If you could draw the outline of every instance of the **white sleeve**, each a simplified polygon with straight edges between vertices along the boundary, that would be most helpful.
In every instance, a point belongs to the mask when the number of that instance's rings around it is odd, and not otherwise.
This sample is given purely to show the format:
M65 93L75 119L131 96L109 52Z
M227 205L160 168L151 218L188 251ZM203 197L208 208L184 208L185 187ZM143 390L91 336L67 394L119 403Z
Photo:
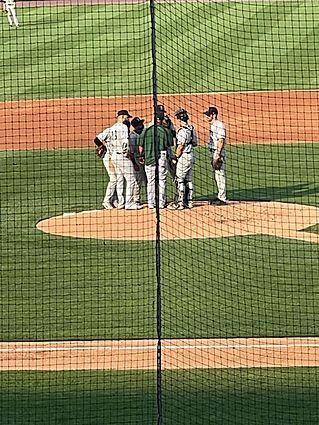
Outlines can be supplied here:
M186 145L187 141L188 141L188 137L186 129L182 128L180 128L177 132L176 138L177 142L177 145Z
M220 122L216 129L216 134L217 140L222 139L226 139L226 130L222 122Z
M110 133L110 128L107 128L104 130L96 136L99 140L103 142L107 142L110 136L111 132Z

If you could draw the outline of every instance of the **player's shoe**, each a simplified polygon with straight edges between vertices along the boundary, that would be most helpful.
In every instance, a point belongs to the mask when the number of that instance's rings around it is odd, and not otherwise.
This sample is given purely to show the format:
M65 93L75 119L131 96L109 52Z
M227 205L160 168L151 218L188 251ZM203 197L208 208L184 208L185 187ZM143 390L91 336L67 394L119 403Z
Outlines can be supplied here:
M193 201L189 201L187 207L187 208L192 209L194 206Z
M177 203L174 202L170 203L167 207L167 209L172 210L181 210L185 209L185 206L181 203Z
M114 209L114 207L111 203L107 202L103 202L102 207L103 205L104 209L109 209L107 210L111 209Z
M142 205L134 204L132 205L131 205L127 207L124 208L127 210L139 210L143 208L143 206Z
M228 204L224 201L218 198L214 200L211 200L209 203L210 205L219 206L227 205Z

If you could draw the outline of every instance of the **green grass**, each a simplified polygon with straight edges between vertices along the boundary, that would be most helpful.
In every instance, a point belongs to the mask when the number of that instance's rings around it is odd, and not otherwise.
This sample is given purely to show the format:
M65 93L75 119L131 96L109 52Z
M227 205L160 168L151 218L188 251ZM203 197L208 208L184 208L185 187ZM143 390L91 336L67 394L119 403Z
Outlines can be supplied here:
M159 93L232 91L282 89L318 89L319 31L316 18L319 13L319 6L310 0L301 2L233 3L214 3L156 4L156 34L157 80ZM22 25L18 31L10 30L4 19L0 32L0 43L4 47L1 54L0 99L5 100L31 98L44 98L122 95L152 93L152 79L151 27L148 4L128 5L70 6L56 7L19 8L18 12Z
M247 369L163 371L162 378L163 424L204 425L253 425L280 424L317 425L319 416L318 401L318 368L270 369ZM0 377L0 412L3 425L38 424L99 425L156 424L156 373L151 371L137 372L77 371L73 372L1 372Z
M35 228L36 222L43 218L70 212L100 208L106 184L106 173L92 150L63 150L3 152L0 158L2 231L1 238L0 339L91 339L146 338L156 336L156 311L155 242L128 242L104 241L58 237L42 233ZM163 307L163 337L195 337L317 335L319 307L317 285L319 274L318 245L265 236L249 236L214 239L163 241L161 245L161 268ZM319 156L317 144L297 145L275 145L229 146L229 199L255 199L318 205L318 163L313 159ZM214 190L206 148L198 148L195 172L195 191L197 199L209 198ZM172 195L172 183L168 192Z

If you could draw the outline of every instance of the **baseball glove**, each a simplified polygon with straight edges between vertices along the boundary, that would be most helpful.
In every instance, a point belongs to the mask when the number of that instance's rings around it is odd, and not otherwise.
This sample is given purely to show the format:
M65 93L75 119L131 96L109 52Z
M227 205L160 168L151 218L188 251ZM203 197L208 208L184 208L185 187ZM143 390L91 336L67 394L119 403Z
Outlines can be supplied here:
M211 162L212 166L213 169L217 171L221 170L221 169L223 165L223 159L220 157L216 158L212 158Z
M103 145L101 145L97 147L96 148L96 155L101 159L103 159L106 153L106 149L105 145L101 144Z
M176 175L176 170L178 158L177 160L176 156L172 156L174 157L168 158L168 167L171 174L174 178Z

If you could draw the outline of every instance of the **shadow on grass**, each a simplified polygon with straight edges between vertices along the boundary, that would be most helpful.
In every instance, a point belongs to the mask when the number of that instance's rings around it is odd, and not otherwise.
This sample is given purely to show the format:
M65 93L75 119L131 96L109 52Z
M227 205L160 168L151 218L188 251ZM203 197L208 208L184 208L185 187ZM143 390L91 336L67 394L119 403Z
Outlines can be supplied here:
M294 199L300 203L310 203L309 197L319 194L319 186L313 187L308 184L298 184L284 187L277 186L261 187L243 189L231 190L228 191L228 200L245 201L279 201L288 200L293 201ZM208 200L214 197L210 194L209 194L196 197L197 200ZM315 202L310 202L315 205Z

